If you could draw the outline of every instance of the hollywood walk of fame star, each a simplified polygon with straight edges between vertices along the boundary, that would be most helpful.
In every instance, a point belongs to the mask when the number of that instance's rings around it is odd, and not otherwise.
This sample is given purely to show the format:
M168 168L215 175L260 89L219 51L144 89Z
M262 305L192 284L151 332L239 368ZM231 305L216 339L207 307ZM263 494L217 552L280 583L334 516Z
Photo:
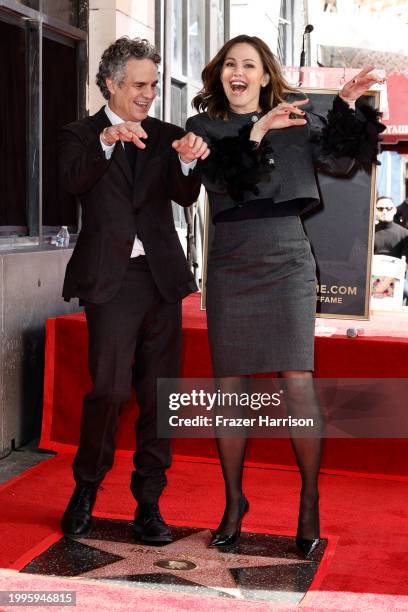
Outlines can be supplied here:
M115 578L151 574L169 574L191 582L194 586L199 585L217 590L239 598L243 598L238 585L229 569L264 567L277 565L306 564L310 562L297 559L285 559L281 557L274 557L251 555L245 555L207 548L211 535L210 530L206 529L191 534L163 547L157 547L87 538L76 540L101 551L123 557L119 560L99 568L79 574L85 578ZM173 561L171 570L161 567L155 564L165 558ZM196 566L191 569L177 569L183 566L182 561L187 561Z

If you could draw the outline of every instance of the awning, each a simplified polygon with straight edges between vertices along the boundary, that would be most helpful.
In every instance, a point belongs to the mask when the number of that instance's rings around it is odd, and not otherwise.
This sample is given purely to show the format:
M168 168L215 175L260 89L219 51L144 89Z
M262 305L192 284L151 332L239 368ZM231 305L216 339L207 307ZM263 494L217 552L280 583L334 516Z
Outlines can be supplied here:
M387 75L388 115L387 119L384 117L382 121L387 126L387 130L382 134L384 144L395 144L401 141L408 141L408 72L403 73L396 73Z

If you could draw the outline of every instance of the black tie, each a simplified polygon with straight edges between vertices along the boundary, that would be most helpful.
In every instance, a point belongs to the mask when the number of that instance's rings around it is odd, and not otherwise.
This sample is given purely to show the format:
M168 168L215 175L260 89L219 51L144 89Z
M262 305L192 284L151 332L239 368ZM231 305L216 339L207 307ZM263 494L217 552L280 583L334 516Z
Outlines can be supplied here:
M136 161L137 151L136 147L133 142L124 142L124 147L127 159L131 169L133 175L133 173L134 173Z

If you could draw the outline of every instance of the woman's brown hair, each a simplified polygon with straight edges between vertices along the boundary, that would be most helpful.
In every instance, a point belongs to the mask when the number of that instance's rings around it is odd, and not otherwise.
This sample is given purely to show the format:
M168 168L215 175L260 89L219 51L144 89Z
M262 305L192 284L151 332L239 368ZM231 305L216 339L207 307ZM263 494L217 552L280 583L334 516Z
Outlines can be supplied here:
M192 106L198 111L207 111L210 118L226 118L229 105L221 81L221 71L228 52L234 45L242 43L250 44L260 55L265 73L270 77L267 85L261 89L259 103L263 111L269 110L284 100L284 93L297 91L284 79L280 64L266 43L256 36L240 35L226 42L215 56L205 67L202 72L203 87L192 101Z

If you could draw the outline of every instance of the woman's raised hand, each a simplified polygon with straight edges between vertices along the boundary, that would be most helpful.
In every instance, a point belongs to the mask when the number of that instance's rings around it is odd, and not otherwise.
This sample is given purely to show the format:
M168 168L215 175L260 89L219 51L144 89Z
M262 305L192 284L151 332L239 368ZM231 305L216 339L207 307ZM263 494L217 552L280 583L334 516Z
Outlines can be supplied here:
M265 134L272 129L279 129L297 126L305 125L307 122L305 118L305 113L300 107L308 102L308 98L296 101L292 103L284 102L280 103L260 119L254 126L251 131L250 138L252 140L260 142ZM296 118L292 117L296 114Z
M367 91L373 85L377 83L382 84L386 80L373 72L374 66L366 66L351 80L346 83L339 92L339 96L348 103L351 104Z

